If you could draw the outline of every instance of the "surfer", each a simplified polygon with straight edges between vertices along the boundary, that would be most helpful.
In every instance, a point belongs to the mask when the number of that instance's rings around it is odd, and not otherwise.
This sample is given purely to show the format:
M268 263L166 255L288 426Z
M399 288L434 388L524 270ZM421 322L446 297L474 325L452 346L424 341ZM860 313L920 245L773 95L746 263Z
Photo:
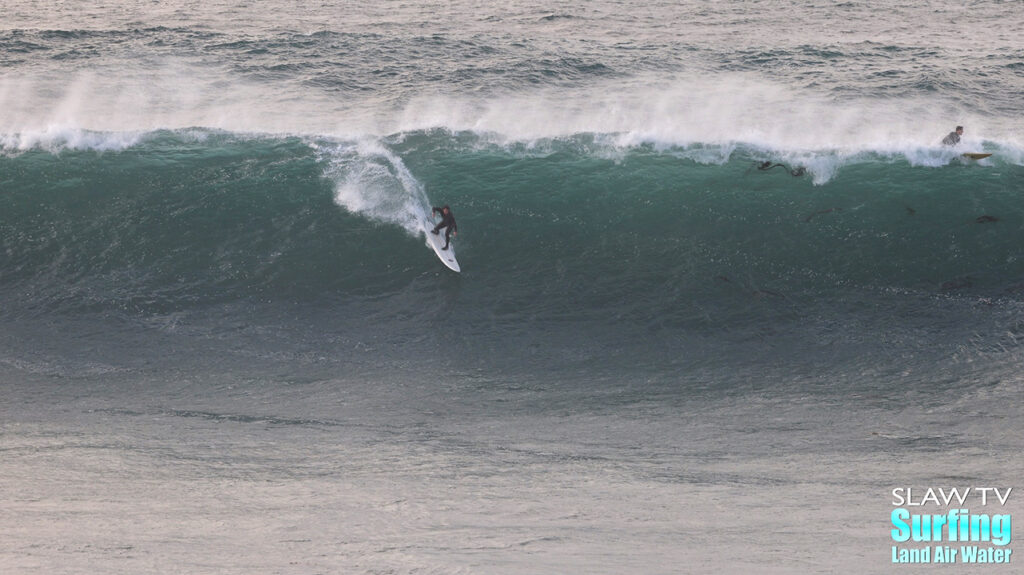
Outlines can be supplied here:
M441 207L432 207L431 217L436 213L440 214L442 218L441 222L436 225L431 231L434 235L439 235L440 228L446 228L445 239L446 242L442 249L447 250L449 246L451 236L457 236L457 225L453 215L448 204Z
M786 165L779 163L773 163L770 161L766 161L758 164L758 170L763 171L767 171L776 167L781 167L795 177L803 176L806 172L806 168L800 167L793 169L788 168Z
M947 146L953 146L957 145L960 141L963 133L963 126L956 126L955 130L944 137L941 143Z

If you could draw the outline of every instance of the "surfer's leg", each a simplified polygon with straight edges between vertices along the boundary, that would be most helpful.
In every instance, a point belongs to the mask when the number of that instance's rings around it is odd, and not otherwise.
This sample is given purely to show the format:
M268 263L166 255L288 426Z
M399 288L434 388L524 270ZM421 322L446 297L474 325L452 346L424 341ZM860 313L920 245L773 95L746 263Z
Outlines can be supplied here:
M446 242L443 248L441 249L447 249L449 245L450 241L450 237L452 230L452 229L449 225L446 229L445 238Z

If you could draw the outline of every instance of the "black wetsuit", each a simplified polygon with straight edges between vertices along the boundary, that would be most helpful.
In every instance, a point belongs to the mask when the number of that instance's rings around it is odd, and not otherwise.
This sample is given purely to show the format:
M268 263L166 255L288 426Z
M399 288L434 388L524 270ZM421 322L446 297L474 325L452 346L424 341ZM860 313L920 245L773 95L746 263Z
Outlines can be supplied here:
M955 130L942 139L942 144L949 146L954 146L959 143L961 138L959 134Z
M457 225L451 210L449 207L447 214L445 213L443 208L433 207L432 209L432 213L439 213L443 220L433 228L432 233L437 234L442 227L446 227L445 238L446 242L444 248L446 250L450 242L450 237L453 232L457 232Z

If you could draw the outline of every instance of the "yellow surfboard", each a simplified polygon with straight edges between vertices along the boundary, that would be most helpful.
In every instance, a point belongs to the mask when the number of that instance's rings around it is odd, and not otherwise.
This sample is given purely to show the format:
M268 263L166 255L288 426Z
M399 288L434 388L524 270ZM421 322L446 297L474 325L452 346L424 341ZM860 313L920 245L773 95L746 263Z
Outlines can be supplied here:
M969 159L978 160L989 157L993 154L990 153L963 153L962 156Z

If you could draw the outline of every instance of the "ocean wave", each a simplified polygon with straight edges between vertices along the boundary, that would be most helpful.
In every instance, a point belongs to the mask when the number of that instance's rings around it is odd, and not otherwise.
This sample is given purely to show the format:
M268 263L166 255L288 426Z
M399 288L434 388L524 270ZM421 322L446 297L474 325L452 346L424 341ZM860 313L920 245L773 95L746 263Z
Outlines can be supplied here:
M335 285L362 292L360 281L396 286L440 264L422 244L431 205L451 204L460 222L459 253L469 274L491 274L523 287L561 277L570 283L554 289L582 290L601 301L599 285L617 294L656 294L673 276L678 287L705 293L717 280L763 292L761 285L791 285L791 289L830 290L842 285L898 286L944 294L981 293L1016 299L1022 272L1017 254L1024 215L1016 202L1021 166L1011 162L1014 152L986 142L995 155L977 162L940 147L866 152L849 156L833 151L799 154L742 145L621 146L614 135L586 135L516 144L439 130L352 141L325 138L256 136L192 129L141 134L65 133L0 158L5 179L2 282L9 289L53 299L60 306L77 301L87 307L126 299L159 307L244 298L279 291L311 298Z

